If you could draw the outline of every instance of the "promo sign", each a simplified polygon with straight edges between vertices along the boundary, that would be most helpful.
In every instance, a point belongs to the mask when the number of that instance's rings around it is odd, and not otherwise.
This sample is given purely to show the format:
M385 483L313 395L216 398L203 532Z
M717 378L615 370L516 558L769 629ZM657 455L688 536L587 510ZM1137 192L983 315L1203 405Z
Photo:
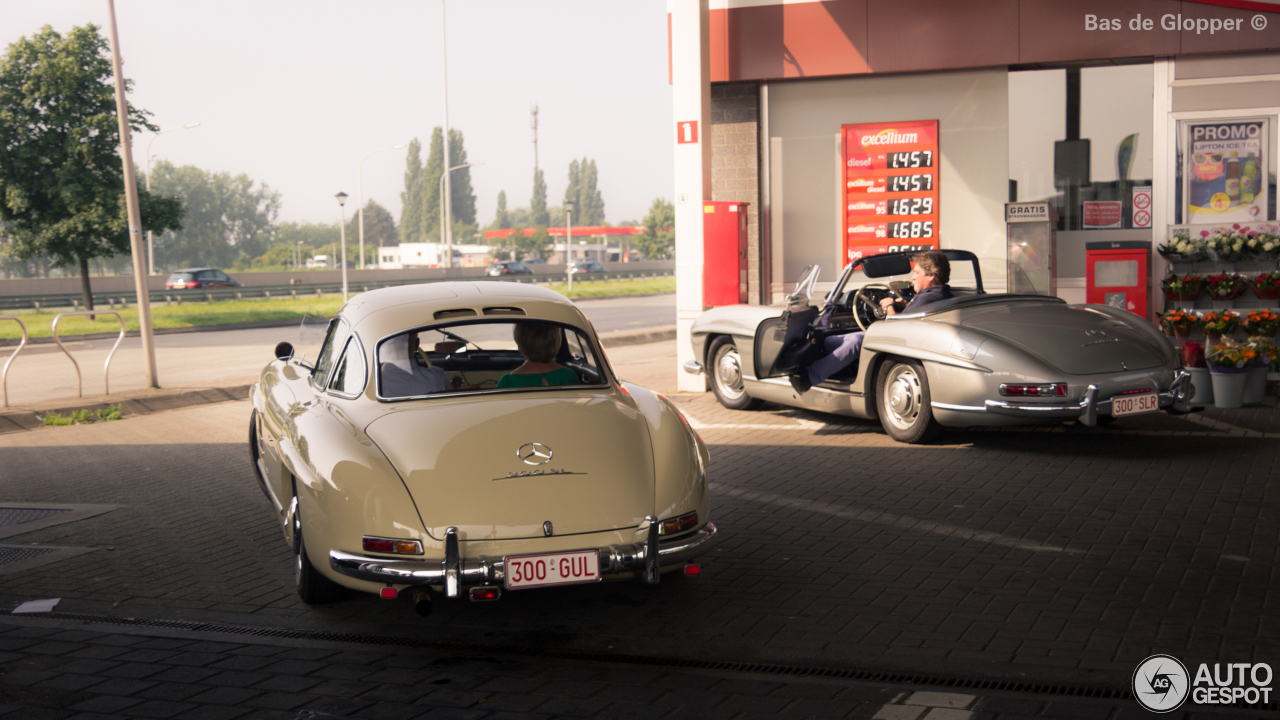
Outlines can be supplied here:
M938 121L930 121L842 125L842 148L845 177L844 197L846 213L843 244L846 262L868 255L899 250L924 250L938 247L939 212L938 151Z
M1211 224L1240 221L1258 221L1267 219L1269 124L1267 119L1232 119L1185 121L1182 128L1185 134L1182 171L1186 222L1190 224Z

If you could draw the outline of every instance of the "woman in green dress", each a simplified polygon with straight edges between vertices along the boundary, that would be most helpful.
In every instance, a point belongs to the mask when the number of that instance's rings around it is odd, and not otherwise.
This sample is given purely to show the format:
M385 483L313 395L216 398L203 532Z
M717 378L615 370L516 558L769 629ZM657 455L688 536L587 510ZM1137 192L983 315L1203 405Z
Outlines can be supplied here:
M561 331L557 326L548 324L519 323L514 327L513 334L517 347L525 362L513 371L501 377L497 385L498 389L509 388L575 385L580 381L575 371L554 361L561 344Z

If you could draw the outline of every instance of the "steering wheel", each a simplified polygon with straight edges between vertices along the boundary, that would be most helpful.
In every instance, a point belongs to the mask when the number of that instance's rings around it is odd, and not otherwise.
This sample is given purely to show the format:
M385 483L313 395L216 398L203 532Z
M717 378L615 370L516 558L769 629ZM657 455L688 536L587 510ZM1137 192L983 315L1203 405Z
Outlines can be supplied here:
M886 285L878 283L873 283L864 286L857 291L853 300L853 315L860 328L865 332L875 320L883 320L887 315L885 309L878 303L887 296L902 299L898 292Z

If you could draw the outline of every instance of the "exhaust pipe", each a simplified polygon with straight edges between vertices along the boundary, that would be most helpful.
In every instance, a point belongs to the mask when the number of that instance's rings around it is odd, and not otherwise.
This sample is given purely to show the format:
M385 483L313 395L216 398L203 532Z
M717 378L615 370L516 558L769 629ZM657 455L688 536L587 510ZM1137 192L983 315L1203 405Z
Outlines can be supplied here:
M430 615L432 611L432 599L430 591L424 588L415 588L412 592L412 596L414 607L416 614L422 617L426 617Z

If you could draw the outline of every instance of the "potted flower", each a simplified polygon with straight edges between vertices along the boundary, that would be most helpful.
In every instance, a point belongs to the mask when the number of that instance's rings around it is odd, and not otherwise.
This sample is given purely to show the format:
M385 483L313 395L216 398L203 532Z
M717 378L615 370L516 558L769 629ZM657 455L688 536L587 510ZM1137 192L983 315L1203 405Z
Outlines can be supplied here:
M1239 325L1240 319L1236 313L1227 310L1223 311L1216 311L1207 313L1201 317L1201 325L1210 343L1220 342L1223 337L1231 335Z
M1247 368L1245 384L1242 399L1242 404L1249 405L1260 403L1265 398L1266 383L1269 366L1280 357L1280 351L1269 336L1256 336L1248 338L1244 346L1258 354L1252 365Z
M1267 309L1250 311L1240 322L1240 326L1250 337L1272 338L1280 328L1280 314L1273 310Z
M1215 309L1226 309L1230 307L1231 302L1246 290L1247 286L1239 275L1224 273L1207 276L1204 281L1204 285L1215 304ZM1220 308L1217 303L1223 304Z
M1183 229L1175 232L1173 238L1167 243L1157 247L1157 251L1170 262L1181 262L1190 263L1203 261L1208 258L1206 238L1192 238L1189 230Z
M1164 279L1162 283L1162 288L1167 299L1178 301L1193 301L1200 295L1203 285L1203 277L1193 274L1181 275L1172 275Z
M1273 272L1269 273L1261 273L1248 282L1255 296L1260 300L1275 300L1280 297L1280 272Z
M1258 351L1225 337L1222 343L1212 345L1206 354L1207 363L1211 372L1215 406L1219 408L1238 408L1242 406L1248 368L1255 363L1259 356Z
M1207 404L1214 401L1212 383L1207 365L1203 343L1196 341L1187 341L1182 345L1181 356L1183 365L1191 375L1191 402Z
M1178 338L1188 338L1191 332L1199 327L1201 320L1198 315L1178 309L1172 309L1160 315L1161 325L1166 335Z

